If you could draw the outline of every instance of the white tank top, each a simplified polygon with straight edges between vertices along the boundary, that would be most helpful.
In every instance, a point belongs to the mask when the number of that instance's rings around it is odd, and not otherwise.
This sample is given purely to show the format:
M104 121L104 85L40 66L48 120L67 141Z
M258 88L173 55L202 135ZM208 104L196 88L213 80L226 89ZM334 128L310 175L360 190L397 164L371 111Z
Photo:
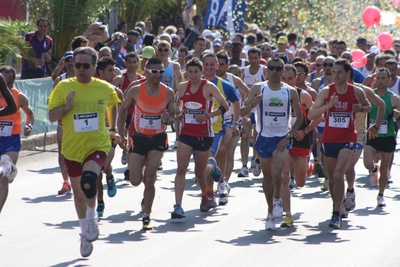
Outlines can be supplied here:
M280 90L276 91L270 89L267 82L263 82L261 85L262 100L258 106L256 106L255 116L257 133L264 137L282 137L288 134L291 127L290 96L290 87L286 84L284 82Z
M233 78L233 74L229 73L227 73L227 80L234 86L239 97L239 102L241 107L243 103L243 101L241 97L240 90L236 87L235 86L234 80Z
M251 74L250 73L250 66L245 67L244 73L242 79L245 84L251 89L251 88L255 83L264 81L266 80L264 76L264 66L262 65L260 65L257 73L253 75Z
M361 71L361 72L364 77L368 77L372 72L372 70L369 70L365 67L367 66L363 66L360 71Z
M400 94L399 90L399 86L400 78L396 76L396 81L393 86L387 88L389 89L389 90L397 95L400 95L399 92Z

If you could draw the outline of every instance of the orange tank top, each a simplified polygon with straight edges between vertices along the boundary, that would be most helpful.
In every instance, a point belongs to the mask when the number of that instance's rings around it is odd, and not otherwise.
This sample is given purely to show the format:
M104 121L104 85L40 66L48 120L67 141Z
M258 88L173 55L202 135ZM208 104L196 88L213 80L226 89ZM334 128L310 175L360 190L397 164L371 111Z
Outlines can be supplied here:
M151 96L147 93L146 88L146 82L140 85L139 95L136 102L133 119L134 121L134 134L138 133L150 136L162 133L166 131L166 125L163 124L161 117L167 107L166 94L168 88L164 85L160 85L160 90L157 96Z
M19 107L20 109L19 97L20 93L19 92L16 88L12 88L11 91L17 107L17 111L13 114L6 116L0 117L0 136L4 136L19 135L21 134L21 117ZM7 106L6 100L2 97L0 99L0 108L3 108Z

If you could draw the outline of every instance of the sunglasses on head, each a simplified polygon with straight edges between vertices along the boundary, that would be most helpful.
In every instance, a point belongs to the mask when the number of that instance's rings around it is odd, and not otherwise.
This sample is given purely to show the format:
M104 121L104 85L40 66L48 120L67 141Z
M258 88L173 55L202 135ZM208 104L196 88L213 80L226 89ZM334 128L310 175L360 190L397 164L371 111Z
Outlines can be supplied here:
M334 65L334 63L323 63L323 67L333 67Z
M64 60L67 64L68 63L72 61L72 57L67 57L69 58L65 58Z
M283 67L279 66L274 66L268 65L268 69L272 71L276 70L278 72L283 70Z
M159 48L158 48L158 51L161 52L167 52L170 50L166 48L165 49Z
M84 69L89 69L91 66L91 64L87 63L76 63L74 64L75 68L79 69L83 66Z
M159 70L155 69L147 69L147 71L153 74L158 74L158 73L162 74L166 71L163 69Z

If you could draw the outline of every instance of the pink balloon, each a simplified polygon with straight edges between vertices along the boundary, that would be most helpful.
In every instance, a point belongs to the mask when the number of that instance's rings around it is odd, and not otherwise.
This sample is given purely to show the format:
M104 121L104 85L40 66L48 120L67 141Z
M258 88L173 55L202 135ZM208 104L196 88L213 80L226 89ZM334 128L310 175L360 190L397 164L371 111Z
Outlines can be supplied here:
M377 45L380 50L384 51L388 50L392 47L394 42L393 38L390 33L385 32L384 33L380 33L377 38Z
M393 6L393 7L397 7L400 6L400 0L393 0L391 1Z
M353 60L352 65L353 66L356 68L362 68L367 62L367 56L365 52L359 49L358 49L351 51L352 59Z
M379 9L378 8L373 6L369 6L364 10L362 15L362 19L364 23L367 27L372 27L380 22L381 17L381 13Z

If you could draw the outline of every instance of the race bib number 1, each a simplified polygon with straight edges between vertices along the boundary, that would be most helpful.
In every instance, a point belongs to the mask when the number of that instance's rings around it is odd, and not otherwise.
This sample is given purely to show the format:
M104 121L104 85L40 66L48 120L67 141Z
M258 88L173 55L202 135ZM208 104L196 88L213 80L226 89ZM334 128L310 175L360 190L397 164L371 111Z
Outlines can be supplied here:
M350 113L344 112L329 112L329 125L330 127L339 128L347 128L349 127L350 117Z
M77 132L84 132L95 131L99 129L99 124L98 113L96 112L92 112L94 113L74 114L74 131Z
M13 123L12 121L0 121L0 136L4 136L5 137L10 136L12 135Z

